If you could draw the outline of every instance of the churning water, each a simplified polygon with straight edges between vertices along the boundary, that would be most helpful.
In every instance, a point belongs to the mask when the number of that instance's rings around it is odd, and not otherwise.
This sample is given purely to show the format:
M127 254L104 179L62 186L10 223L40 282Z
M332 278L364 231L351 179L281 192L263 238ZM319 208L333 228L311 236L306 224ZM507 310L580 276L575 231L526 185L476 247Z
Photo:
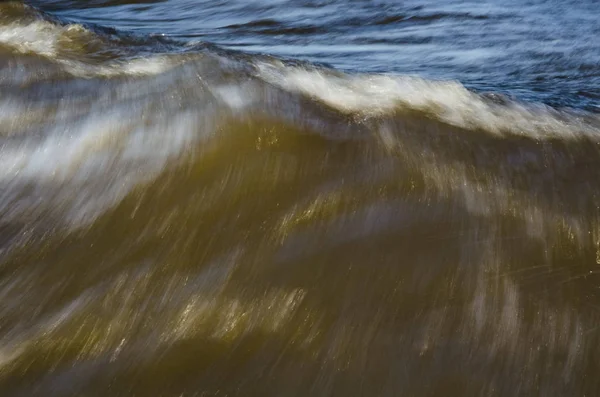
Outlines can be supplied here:
M600 4L595 0L376 1L360 0L154 0L0 2L0 396L10 396L594 396L600 394L600 33Z

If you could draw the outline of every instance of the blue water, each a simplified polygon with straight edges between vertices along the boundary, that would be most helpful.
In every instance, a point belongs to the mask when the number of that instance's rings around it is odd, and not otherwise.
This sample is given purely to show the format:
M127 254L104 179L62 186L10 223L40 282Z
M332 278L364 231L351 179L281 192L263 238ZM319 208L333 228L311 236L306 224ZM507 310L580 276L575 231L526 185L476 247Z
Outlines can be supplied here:
M524 2L515 0L449 1L344 0L312 1L236 0L220 1L168 0L148 2L128 1L110 1L80 2L66 1L32 2L66 20L108 26L142 35L159 35L186 43L200 41L247 52L258 52L331 65L342 70L417 75L428 78L457 80L472 89L503 93L523 100L538 101L557 107L570 107L598 111L600 92L600 9L597 0L533 0Z

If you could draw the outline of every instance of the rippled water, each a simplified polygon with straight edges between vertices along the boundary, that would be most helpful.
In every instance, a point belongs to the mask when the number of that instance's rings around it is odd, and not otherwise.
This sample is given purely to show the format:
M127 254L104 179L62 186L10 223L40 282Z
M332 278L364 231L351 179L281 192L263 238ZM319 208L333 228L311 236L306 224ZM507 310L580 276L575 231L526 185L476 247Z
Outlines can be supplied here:
M597 1L405 1L100 1L53 1L0 3L0 396L531 396L599 395L600 247L600 45Z

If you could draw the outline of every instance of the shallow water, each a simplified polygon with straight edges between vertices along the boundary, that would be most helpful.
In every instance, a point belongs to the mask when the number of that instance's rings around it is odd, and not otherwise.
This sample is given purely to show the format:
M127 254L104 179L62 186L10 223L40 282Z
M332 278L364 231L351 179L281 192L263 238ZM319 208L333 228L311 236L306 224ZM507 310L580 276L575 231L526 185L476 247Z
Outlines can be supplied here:
M395 2L389 1L60 1L0 3L0 396L344 396L597 395L600 391L599 371L600 269L600 47L596 1Z

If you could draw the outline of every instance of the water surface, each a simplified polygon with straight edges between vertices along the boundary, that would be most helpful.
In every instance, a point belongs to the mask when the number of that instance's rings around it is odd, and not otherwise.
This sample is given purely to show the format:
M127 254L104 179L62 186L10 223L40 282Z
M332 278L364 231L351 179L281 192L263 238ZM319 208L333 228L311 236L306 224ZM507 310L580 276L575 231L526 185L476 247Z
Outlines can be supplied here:
M0 3L0 396L554 396L599 394L600 248L600 47L596 1L403 1L78 1L60 0Z

